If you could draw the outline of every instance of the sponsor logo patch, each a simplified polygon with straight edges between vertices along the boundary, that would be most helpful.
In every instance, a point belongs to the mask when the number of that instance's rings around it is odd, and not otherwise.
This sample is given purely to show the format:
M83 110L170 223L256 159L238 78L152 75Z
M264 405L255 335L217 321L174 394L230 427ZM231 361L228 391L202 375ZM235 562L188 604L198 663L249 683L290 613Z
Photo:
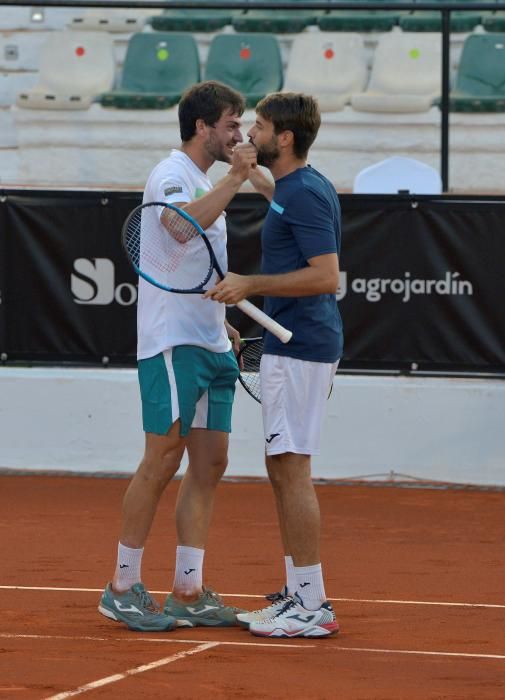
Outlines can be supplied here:
M166 188L164 191L164 195L166 196L177 193L182 193L183 190L181 186L173 186Z

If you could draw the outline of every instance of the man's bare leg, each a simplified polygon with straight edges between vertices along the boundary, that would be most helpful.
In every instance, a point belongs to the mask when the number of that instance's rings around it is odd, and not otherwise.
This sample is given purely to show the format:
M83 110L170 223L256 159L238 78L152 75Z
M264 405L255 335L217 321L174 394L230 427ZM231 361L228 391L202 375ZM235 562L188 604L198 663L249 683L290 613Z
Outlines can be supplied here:
M120 544L133 550L142 549L150 531L160 498L169 482L178 470L186 444L186 439L180 437L180 424L177 420L172 426L167 435L163 436L150 433L146 433L145 440L145 450L143 458L124 495L122 510L122 526L120 532ZM111 583L114 590L117 582L117 570Z
M300 567L315 564L320 561L320 514L319 505L312 481L310 456L291 453L286 453L266 457L266 466L275 497L279 521L281 535L286 555L291 555L296 566Z
M179 488L176 507L176 523L178 542L178 553L186 551L195 556L193 564L197 569L187 581L183 571L176 570L173 591L175 597L185 602L195 600L202 591L202 576L203 556L213 511L215 490L227 467L227 456L229 437L227 432L199 429L192 429L187 441L189 461L188 468Z

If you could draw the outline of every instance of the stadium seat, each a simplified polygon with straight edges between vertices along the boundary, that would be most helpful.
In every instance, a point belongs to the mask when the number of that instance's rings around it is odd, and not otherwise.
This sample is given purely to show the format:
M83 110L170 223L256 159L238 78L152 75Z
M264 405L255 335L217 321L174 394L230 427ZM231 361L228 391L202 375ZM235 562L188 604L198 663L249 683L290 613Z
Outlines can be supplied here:
M362 36L355 33L326 33L318 32L300 34L295 37L292 44L285 77L284 90L289 91L310 93L317 98L322 111L340 111L350 100L352 94L364 90L368 78L367 61Z
M95 9L86 9L75 15L71 20L68 26L72 29L92 31L105 31L113 33L131 33L141 31L146 22L152 15L152 11L148 10L105 8Z
M87 109L99 93L112 87L115 69L112 39L104 33L59 31L54 31L49 37L41 52L40 73L40 82L29 90L19 93L16 102L19 107L35 109Z
M151 18L149 22L154 30L158 31L199 32L213 32L231 24L234 11L223 9L203 9L166 9L162 13Z
M376 47L370 82L367 91L352 96L351 103L354 110L369 112L419 112L428 111L436 98L440 95L441 73L441 41L439 33L404 33L397 30L381 36Z
M296 9L296 0L279 0L286 3L286 9L249 9L235 14L232 21L234 29L238 32L250 32L273 33L283 34L284 33L297 33L301 32L308 26L316 23L321 11L313 10L304 10Z
M419 11L415 10L402 15L399 21L399 25L403 31L410 32L439 32L442 28L442 16L440 12L436 11ZM464 11L459 10L451 12L450 23L450 29L452 33L461 33L470 32L481 23L483 13L474 11Z
M457 112L505 112L505 33L499 34L472 34L465 40L453 90L450 94L450 110Z
M330 10L318 16L318 24L321 31L362 32L387 32L397 25L401 14L400 11L382 10ZM361 2L365 2L367 0L356 0L356 6Z
M205 80L218 80L238 90L245 96L248 107L254 107L258 101L268 93L277 91L282 88L283 75L280 49L278 41L273 34L222 34L215 36L210 44L205 73Z
M396 194L400 192L407 192L415 194L440 194L442 190L442 183L439 173L432 167L415 159L401 156L393 156L362 170L356 177L354 181L353 192L357 194Z
M484 29L488 32L492 33L501 32L505 32L505 11L497 11L490 13L483 13L482 20L482 24Z
M187 87L200 80L200 66L196 41L191 34L154 32L134 34L129 41L119 87L100 96L101 106L125 109L161 109L168 108L176 104Z

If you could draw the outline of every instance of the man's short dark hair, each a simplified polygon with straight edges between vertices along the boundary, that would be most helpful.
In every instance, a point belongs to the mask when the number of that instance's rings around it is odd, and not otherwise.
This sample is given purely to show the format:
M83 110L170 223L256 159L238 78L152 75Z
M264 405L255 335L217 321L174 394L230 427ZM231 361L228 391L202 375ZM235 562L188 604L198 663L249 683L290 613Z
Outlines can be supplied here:
M276 135L287 130L292 131L294 137L293 150L296 157L301 159L305 158L318 133L321 122L320 110L316 99L310 96L298 93L288 92L284 93L272 93L263 98L256 106L256 113L273 124Z
M242 95L238 92L224 84L217 81L206 81L196 84L189 88L183 95L179 103L178 111L181 139L183 143L188 141L196 134L196 121L201 118L207 125L212 126L219 120L225 110L229 109L232 114L242 117L245 107L245 101Z

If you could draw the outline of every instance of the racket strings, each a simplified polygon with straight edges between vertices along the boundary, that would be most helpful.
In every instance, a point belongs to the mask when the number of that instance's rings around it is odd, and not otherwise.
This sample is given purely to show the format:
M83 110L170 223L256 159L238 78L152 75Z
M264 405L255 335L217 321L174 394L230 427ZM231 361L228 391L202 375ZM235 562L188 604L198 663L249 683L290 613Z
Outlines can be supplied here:
M261 359L263 352L263 341L261 338L246 342L240 353L239 359L241 366L240 382L244 387L257 401L261 403L260 365Z
M209 279L213 268L211 258L202 236L192 223L173 210L164 209L160 206L149 206L135 212L128 223L125 245L134 264L145 273L170 288L185 290L197 289Z

